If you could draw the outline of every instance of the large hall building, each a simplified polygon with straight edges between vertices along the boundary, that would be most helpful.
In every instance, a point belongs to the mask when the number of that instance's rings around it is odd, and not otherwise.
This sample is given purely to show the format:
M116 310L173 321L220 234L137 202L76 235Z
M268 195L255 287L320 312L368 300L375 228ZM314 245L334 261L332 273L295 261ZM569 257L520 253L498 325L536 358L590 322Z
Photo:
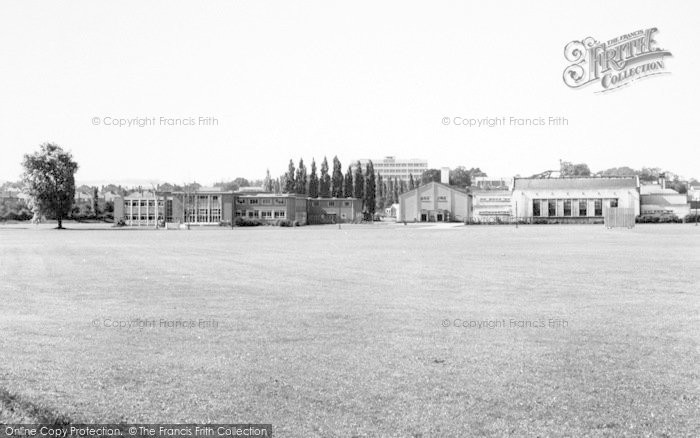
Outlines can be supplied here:
M530 219L548 222L554 221L561 222L593 222L602 221L605 208L612 207L628 208L633 209L635 217L640 214L640 203L639 182L637 177L564 177L560 178L515 178L512 198L516 219Z

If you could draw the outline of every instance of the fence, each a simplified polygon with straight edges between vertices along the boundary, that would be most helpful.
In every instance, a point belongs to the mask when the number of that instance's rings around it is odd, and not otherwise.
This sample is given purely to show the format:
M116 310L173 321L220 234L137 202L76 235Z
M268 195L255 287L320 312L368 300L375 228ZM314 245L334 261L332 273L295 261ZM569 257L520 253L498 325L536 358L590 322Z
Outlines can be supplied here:
M604 224L606 228L624 227L629 228L633 228L635 225L635 213L634 208L609 207L604 210Z

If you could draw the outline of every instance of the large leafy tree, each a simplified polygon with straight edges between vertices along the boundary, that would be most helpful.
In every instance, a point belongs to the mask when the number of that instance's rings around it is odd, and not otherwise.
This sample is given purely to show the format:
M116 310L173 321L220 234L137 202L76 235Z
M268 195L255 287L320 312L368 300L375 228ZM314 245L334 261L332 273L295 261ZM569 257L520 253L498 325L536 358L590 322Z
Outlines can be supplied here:
M440 170L436 169L428 169L422 173L420 180L421 185L423 185L427 184L431 182L439 182L441 177Z
M314 159L312 159L311 172L309 178L309 196L313 198L317 198L319 190L319 180L318 178L316 164Z
M319 196L325 198L330 197L331 181L330 175L328 174L329 168L327 159L324 157L321 167L321 174L319 184Z
M78 169L78 164L74 161L71 153L65 151L58 145L51 143L44 143L36 153L25 155L23 161L24 172L22 178L34 205L43 215L52 215L56 217L59 229L63 229L62 220L71 210L75 193L75 173Z
M331 190L331 196L339 198L343 197L343 187L344 181L341 167L341 163L336 155L333 159L333 170L331 184L332 182Z
M345 174L344 179L344 196L347 197L353 197L353 177L352 170L351 166L348 166L348 168Z
M373 217L376 210L376 177L372 161L371 160L367 163L366 170L366 180L365 201L365 205L367 210Z

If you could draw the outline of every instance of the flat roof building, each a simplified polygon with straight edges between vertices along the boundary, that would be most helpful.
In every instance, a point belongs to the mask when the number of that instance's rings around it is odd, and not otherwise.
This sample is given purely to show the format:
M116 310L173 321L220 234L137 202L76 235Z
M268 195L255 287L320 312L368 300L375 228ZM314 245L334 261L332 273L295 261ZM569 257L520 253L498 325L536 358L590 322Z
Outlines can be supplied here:
M388 156L381 159L371 159L375 172L381 174L383 178L396 178L408 182L412 174L414 180L420 180L422 173L429 169L427 160L414 158L408 159L400 159L393 156ZM358 160L362 166L363 172L370 159L360 159L352 162L351 167L353 172L355 171Z

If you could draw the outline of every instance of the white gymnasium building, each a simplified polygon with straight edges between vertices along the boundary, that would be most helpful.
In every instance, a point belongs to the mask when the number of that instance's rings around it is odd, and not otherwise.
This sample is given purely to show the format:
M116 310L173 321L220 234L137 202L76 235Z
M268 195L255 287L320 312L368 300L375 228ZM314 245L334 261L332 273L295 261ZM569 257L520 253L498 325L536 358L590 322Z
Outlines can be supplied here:
M633 208L635 216L640 215L640 202L639 181L637 177L566 177L562 178L515 178L512 199L514 210L517 218L561 222L591 222L602 221L604 209L610 207Z

